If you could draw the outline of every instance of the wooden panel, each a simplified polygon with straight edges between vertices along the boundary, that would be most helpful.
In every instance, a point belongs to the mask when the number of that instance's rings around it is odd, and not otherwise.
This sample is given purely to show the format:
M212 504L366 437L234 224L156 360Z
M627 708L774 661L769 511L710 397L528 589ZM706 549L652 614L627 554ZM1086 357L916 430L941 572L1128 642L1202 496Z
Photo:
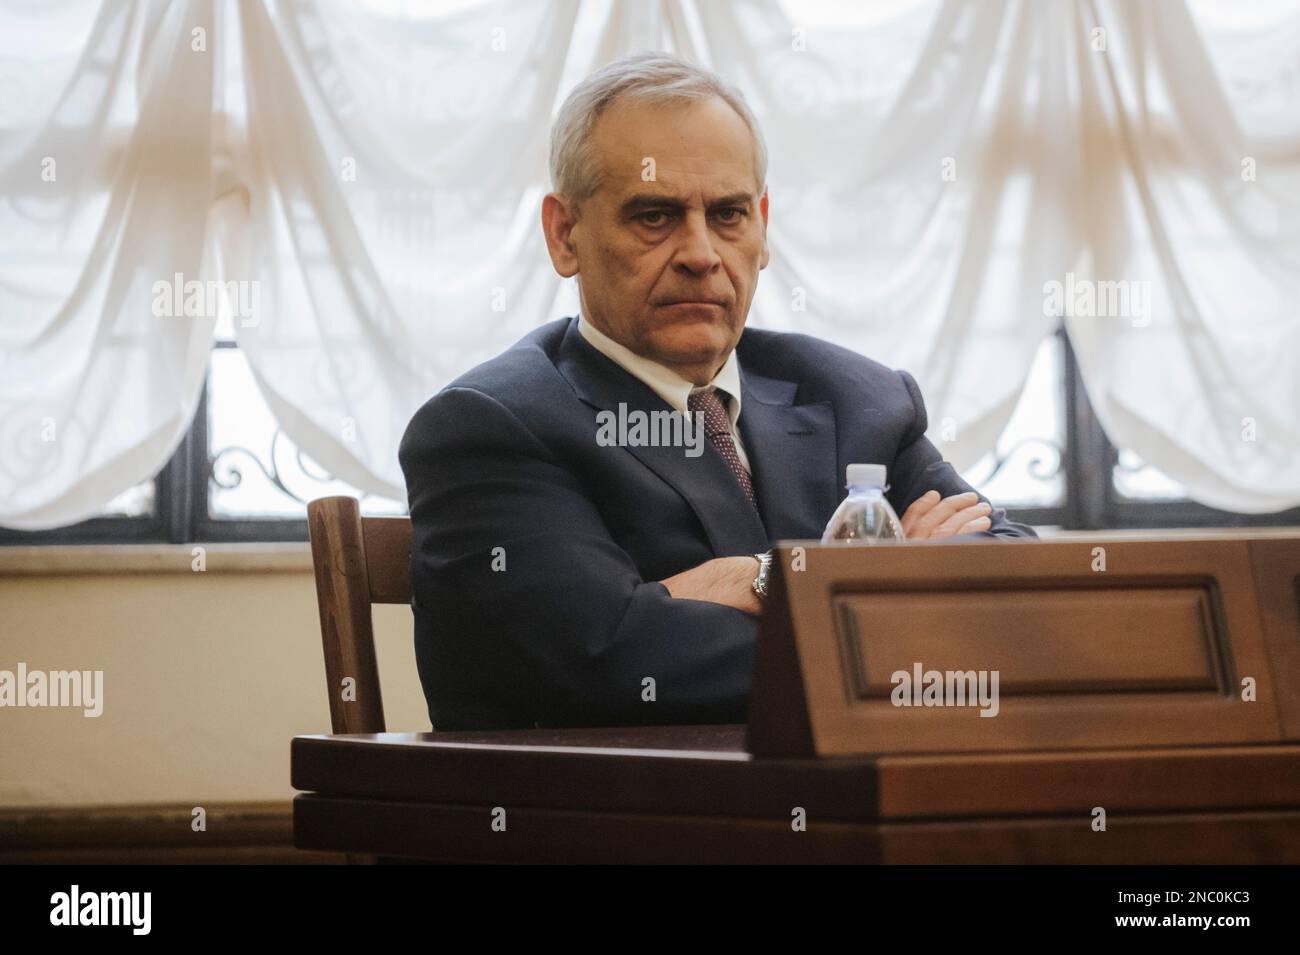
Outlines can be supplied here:
M772 761L756 766L747 754L633 748L537 747L436 743L443 734L421 734L421 738L387 741L396 733L369 737L296 737L292 749L292 783L295 789L333 794L454 803L506 802L520 806L659 813L688 813L742 817L787 816L796 805L823 818L868 818L875 812L875 768L867 761L836 761L809 768L806 761Z
M1289 739L1300 739L1300 539L1251 540L1250 547L1258 589L1260 610L1271 671L1273 693L1285 737Z
M505 807L505 831L492 830L494 802L473 806L372 800L311 794L298 796L294 803L295 844L300 848L356 851L443 861L553 863L814 863L872 863L880 860L878 837L872 829L840 823L824 823L796 833L788 821L643 814L609 814L570 810L549 810Z
M617 736L574 730L296 737L292 749L292 782L296 789L338 795L445 803L506 802L515 807L782 818L798 805L816 819L857 820L1081 813L1099 805L1122 810L1300 808L1300 745L1177 748L1133 750L805 759L755 758L732 749L712 753L692 748L654 749L676 735L679 748L732 739L727 727L654 727L619 729ZM540 732L545 743L528 744Z
M893 689L892 674L901 671L911 675L917 667L940 671L997 671L1001 696L1030 693L1069 694L1148 690L1223 691L1227 680L1220 663L1228 638L1216 623L1212 593L1208 587L1135 588L1120 590L1042 588L1000 592L971 588L961 590L842 595L833 598L850 694L864 700L887 698Z
M902 824L880 825L881 863L895 864L1078 864L1206 865L1293 864L1300 862L1300 811L1109 816L1105 832L1093 832L1087 819L1041 819Z
M411 527L409 518L364 517L362 523L370 600L375 603L409 603L411 599L410 569Z
M846 548L787 543L778 548L772 599L761 620L746 748L757 755L778 756L997 750L1038 750L1270 742L1283 739L1265 646L1248 539L1160 541L1000 541L917 543L884 547ZM1058 689L1087 676L1111 684L1107 693L1014 693L1001 701L996 718L979 718L977 707L896 707L887 699L857 700L836 633L836 601L873 599L896 593L924 594L914 645L935 646L925 629L938 630L969 647L1029 639L1034 627L1016 616L1031 612L1020 595L1046 593L1054 620L1042 639L1064 641L1056 654L1039 653L1028 673L1041 682L1049 675ZM892 606L894 620L881 625L898 647L907 647L911 604ZM1165 643L1146 664L1149 649L1124 647L1124 640L1150 646L1148 627L1159 627ZM1124 603L1133 599L1145 604L1143 620L1124 630ZM1126 685L1120 672L1086 647L1120 655L1129 672ZM1243 702L1238 688L1246 675L1257 681L1259 703ZM1198 674L1197 652L1207 653L1214 686L1204 687ZM1085 594L1078 613L1064 617L1066 591ZM1204 594L1202 625L1192 625L1193 593ZM863 643L869 656L872 638L865 621ZM1022 665L1007 654L1002 667ZM1113 600L1121 609L1104 609Z
M443 861L545 863L735 863L739 864L804 863L1167 863L1202 864L1293 863L1300 861L1300 812L1209 813L1111 817L1106 832L1092 832L1087 819L1021 819L918 823L849 823L809 820L805 831L796 831L788 820L758 820L505 808L505 831L492 830L493 805L461 806L312 795L299 796L294 803L296 845L303 848L362 851Z
M879 814L882 819L1055 815L1066 814L1082 818L1098 805L1113 813L1223 809L1300 809L1300 744L1230 747L1189 747L1112 751L895 756L876 759Z

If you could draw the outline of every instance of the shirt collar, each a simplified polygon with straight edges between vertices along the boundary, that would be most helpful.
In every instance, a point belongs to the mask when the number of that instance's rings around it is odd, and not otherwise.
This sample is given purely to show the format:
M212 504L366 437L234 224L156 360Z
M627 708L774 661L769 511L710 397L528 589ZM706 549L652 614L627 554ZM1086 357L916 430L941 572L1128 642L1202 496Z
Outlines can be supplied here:
M739 363L734 348L729 354L724 364L707 386L696 386L667 367L635 353L582 319L580 312L578 331L596 349L649 387L675 410L683 414L688 411L688 398L693 391L712 386L731 398L726 405L733 427L739 418L741 407L741 395Z

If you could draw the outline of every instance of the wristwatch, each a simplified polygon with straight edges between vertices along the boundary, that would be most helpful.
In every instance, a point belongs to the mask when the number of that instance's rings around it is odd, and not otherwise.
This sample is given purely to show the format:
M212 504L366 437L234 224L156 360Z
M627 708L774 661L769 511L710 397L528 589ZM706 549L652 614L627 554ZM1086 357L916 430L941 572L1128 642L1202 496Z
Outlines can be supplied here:
M761 598L766 598L768 594L768 581L772 558L771 550L767 552L751 555L761 564L758 573L751 585L754 592Z

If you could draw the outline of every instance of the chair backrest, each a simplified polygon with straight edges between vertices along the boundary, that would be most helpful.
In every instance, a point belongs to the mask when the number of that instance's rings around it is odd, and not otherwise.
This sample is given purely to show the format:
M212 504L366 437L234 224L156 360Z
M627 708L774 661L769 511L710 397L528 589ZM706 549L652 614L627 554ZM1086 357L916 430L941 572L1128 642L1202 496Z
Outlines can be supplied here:
M353 497L336 496L317 499L308 504L308 524L313 560L333 734L385 732L385 724L370 609L373 603L409 603L411 596L409 569L411 530L409 518L361 517L359 502Z

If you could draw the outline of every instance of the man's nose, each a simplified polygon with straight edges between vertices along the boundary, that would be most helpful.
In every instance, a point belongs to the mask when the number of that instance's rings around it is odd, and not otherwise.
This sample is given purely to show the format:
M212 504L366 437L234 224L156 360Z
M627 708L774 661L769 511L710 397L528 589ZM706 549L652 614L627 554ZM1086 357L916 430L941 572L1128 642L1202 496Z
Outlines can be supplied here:
M705 215L701 213L692 213L684 217L683 225L679 231L677 248L674 255L674 265L683 270L696 274L703 274L715 269L722 261L713 243L713 237L709 229Z

